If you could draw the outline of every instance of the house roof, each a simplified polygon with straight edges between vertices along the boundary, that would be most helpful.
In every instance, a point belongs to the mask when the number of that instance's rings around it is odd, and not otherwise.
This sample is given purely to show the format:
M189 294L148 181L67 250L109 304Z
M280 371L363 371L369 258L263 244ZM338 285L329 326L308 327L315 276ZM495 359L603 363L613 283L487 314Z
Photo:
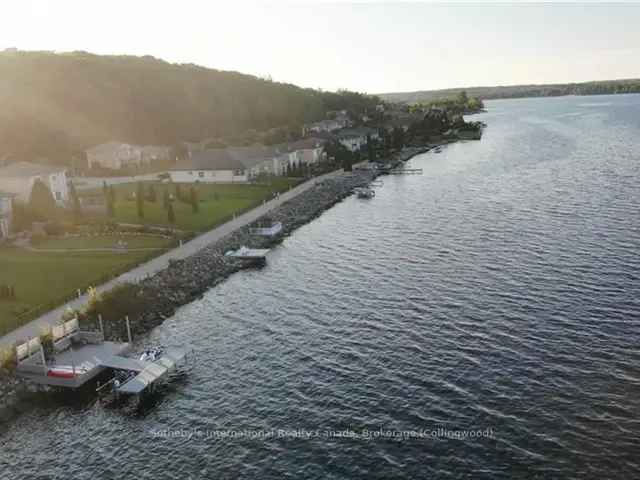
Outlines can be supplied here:
M322 131L323 132L314 132L311 138L315 138L320 140L329 141L335 141L337 137L336 138L336 134Z
M253 145L255 146L239 147L230 147L227 149L231 156L243 164L246 168L250 168L263 162L263 161L271 159L277 155L277 150L275 146Z
M231 155L228 149L210 149L204 151L194 152L191 159L184 160L178 163L172 170L243 170L245 167L238 159Z
M3 168L0 168L0 178L27 178L42 175L46 175L56 173L61 173L66 171L66 168L59 166L54 166L30 163L28 162L17 162Z

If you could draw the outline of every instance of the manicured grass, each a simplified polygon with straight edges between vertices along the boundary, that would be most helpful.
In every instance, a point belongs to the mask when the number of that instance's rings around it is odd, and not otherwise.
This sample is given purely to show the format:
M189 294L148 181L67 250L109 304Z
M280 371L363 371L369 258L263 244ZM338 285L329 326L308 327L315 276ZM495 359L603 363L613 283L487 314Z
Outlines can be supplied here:
M0 334L17 327L36 316L63 303L65 298L73 296L78 289L85 291L88 287L105 281L109 275L121 273L144 260L156 252L104 253L48 253L32 252L15 248L1 248L0 253L0 284L14 285L16 300L0 300Z
M63 303L80 289L84 291L90 286L100 284L146 260L158 255L161 251L117 252L35 252L13 248L0 249L0 285L7 284L15 287L16 300L0 300L0 335ZM276 192L283 192L299 183L299 179L278 178L267 184L262 185L194 184L198 191L199 211L194 213L190 204L176 199L173 203L176 221L173 225L169 223L163 200L165 190L176 197L176 185L155 182L143 184L145 193L152 184L156 194L156 202L144 201L144 218L138 218L136 201L130 198L132 193L137 192L138 184L127 184L115 186L116 198L114 221L120 223L171 226L181 230L199 232L208 230L238 214L271 199ZM33 247L40 249L85 249L114 247L120 237L107 236L52 239L44 239ZM170 246L172 241L158 237L124 236L121 240L127 243L129 248L164 248ZM184 198L189 198L190 184L181 184ZM80 195L101 195L102 191L80 192Z
M79 249L87 249L116 248L119 241L125 243L129 249L146 248L162 248L167 247L171 244L171 240L161 237L137 236L126 235L122 236L107 236L75 237L44 239L33 246L39 250L58 249L72 250Z
M194 213L191 204L175 199L173 203L176 222L172 225L168 219L168 213L163 204L164 191L167 191L176 198L176 185L154 182L143 182L145 194L149 189L151 184L155 190L156 202L144 201L144 218L138 218L137 204L131 195L138 190L137 184L127 184L114 186L116 194L115 215L114 221L121 223L173 226L177 229L196 232L208 230L242 212L272 198L275 192L284 192L301 181L297 179L277 178L267 184L180 184L183 197L189 198L189 189L193 186L198 190L199 212Z

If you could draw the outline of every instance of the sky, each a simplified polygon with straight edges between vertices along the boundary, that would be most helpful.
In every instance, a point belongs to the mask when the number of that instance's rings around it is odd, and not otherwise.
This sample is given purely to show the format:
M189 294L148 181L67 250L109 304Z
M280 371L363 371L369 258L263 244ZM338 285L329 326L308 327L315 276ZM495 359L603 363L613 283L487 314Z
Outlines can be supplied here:
M482 3L422 3L378 2L374 3L324 2L221 2L202 0L3 0L0 9L0 49L71 51L82 50L100 54L150 55L175 63L193 63L222 70L233 70L307 87L335 90L342 88L370 93L379 93L460 87L569 82L640 77L640 4L616 4L574 3L568 4Z

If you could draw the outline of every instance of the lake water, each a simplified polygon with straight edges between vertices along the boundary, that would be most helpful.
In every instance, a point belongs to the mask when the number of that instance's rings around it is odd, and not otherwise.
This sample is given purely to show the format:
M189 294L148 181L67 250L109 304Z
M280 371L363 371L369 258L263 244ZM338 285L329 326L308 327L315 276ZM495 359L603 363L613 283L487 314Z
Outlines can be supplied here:
M0 479L79 479L320 478L638 478L640 467L640 95L509 100L488 102L489 113L473 117L489 124L482 141L457 144L411 159L410 166L424 169L424 175L386 177L373 200L349 198L299 230L270 255L266 269L239 273L178 313L140 343L190 346L195 351L188 373L165 388L141 411L107 408L91 399L72 403L40 396L10 423L1 425Z

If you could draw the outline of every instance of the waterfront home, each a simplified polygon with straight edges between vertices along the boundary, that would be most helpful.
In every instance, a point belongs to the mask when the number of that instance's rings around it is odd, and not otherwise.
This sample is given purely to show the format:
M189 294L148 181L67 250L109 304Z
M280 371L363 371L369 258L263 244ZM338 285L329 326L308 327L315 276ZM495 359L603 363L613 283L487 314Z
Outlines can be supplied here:
M111 141L93 147L86 150L86 155L89 169L98 168L104 168L118 170L131 165L139 165L141 161L141 152L135 146L125 143L115 141Z
M379 134L377 129L366 127L357 127L359 128L347 129L343 129L337 133L338 141L347 149L352 152L356 152L361 150L366 147L367 142L369 139L375 141L379 139Z
M321 138L309 137L289 144L289 148L297 153L298 160L303 163L309 165L317 164L326 159L326 154L324 151L325 140Z
M98 168L103 168L117 170L131 166L136 167L147 166L158 161L166 161L170 160L170 148L166 146L161 146L151 145L143 146L133 145L116 141L112 141L98 145L86 150L87 161L89 169Z
M0 240L8 237L11 233L12 220L13 216L12 209L13 199L13 195L6 193L0 191Z
M177 183L242 183L248 181L248 175L245 165L232 155L228 149L210 149L199 152L193 152L191 158L180 161L168 172L171 181Z
M63 206L69 199L69 188L65 167L43 165L25 162L17 162L0 169L0 189L6 193L15 195L15 200L24 203L28 203L30 198L33 187L36 181L42 181L49 189L58 205Z
M245 168L248 177L252 179L260 175L282 175L283 171L281 164L278 160L279 153L277 148L263 145L252 145L254 146L236 147L230 147L226 149L232 157L239 161Z

